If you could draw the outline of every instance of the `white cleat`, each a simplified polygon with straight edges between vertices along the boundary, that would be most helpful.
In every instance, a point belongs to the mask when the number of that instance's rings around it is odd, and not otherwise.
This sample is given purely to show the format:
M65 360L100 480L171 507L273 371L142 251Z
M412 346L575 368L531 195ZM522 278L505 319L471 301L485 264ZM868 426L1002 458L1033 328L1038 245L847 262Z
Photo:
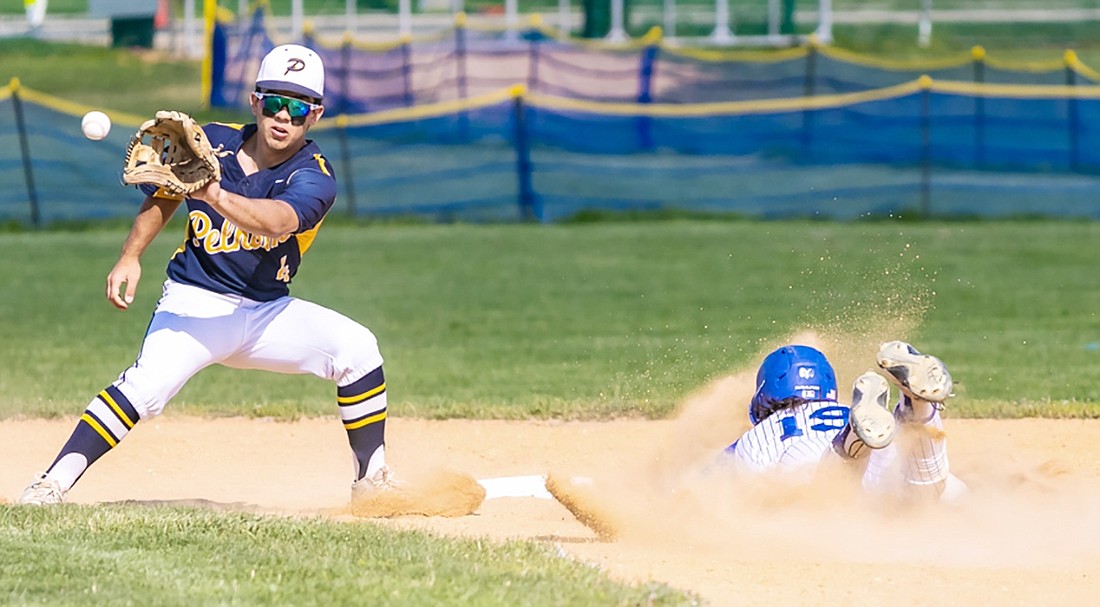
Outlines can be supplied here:
M401 486L399 482L395 480L393 473L386 465L378 469L374 475L360 479L352 484L352 502L367 499L382 492L395 490Z
M20 500L19 504L32 505L45 505L60 504L65 502L66 493L57 481L50 479L45 473L41 473L36 476L34 481L26 488Z
M895 418L888 408L889 386L885 378L874 372L869 371L858 377L854 384L849 423L855 435L870 449L880 449L889 445L894 438L896 427Z
M878 365L886 372L903 393L914 399L935 403L942 403L952 395L953 381L944 363L936 357L922 354L906 342L892 341L881 345L877 358Z

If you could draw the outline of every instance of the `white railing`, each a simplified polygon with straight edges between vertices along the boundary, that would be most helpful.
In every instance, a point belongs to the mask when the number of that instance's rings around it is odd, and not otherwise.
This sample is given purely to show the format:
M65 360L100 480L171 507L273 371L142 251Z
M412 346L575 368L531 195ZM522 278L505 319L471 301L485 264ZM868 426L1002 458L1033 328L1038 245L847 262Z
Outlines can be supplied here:
M817 0L815 8L798 11L793 17L803 31L808 24L822 43L831 42L833 24L886 23L913 25L918 44L929 45L935 22L990 22L1041 23L1100 22L1100 9L932 10L934 0L921 0L919 11L862 10L835 11L832 7L835 0ZM454 15L464 8L464 0L448 0L449 11L416 14L411 0L400 0L400 10L395 14L357 13L355 0L346 0L344 14L304 15L301 0L292 4L292 14L268 16L268 25L274 37L281 40L299 39L307 20L320 35L337 36L350 33L366 41L391 41L401 36L438 32L454 26ZM791 43L790 37L780 34L781 0L767 0L767 33L762 36L739 35L729 3L737 0L715 0L713 7L704 8L697 4L677 7L676 0L663 0L660 5L635 5L630 8L634 22L655 21L663 24L667 40L684 45L782 45ZM109 19L47 13L37 27L23 15L0 16L0 36L9 37L24 35L46 40L108 45L111 41L111 24ZM204 0L184 0L184 17L173 21L154 36L154 46L183 56L201 57L203 45L203 23L199 11ZM544 22L565 32L577 31L583 24L584 16L576 1L557 0ZM484 26L518 29L525 21L518 12L515 0L506 0L504 15L469 15L469 23ZM611 29L608 38L615 41L626 41L630 27L625 21L622 0L613 0ZM685 23L714 26L709 35L697 37L675 37L676 25ZM247 17L248 0L240 0L238 12Z

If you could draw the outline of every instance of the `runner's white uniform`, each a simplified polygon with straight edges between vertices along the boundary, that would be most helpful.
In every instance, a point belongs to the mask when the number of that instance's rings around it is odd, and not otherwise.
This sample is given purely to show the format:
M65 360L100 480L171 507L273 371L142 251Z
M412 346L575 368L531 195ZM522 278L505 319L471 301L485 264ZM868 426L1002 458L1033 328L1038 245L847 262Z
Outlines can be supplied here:
M751 472L764 472L775 470L787 472L813 470L832 449L833 438L848 424L849 407L832 401L814 401L774 413L753 427L727 448L726 452L739 469Z
M751 428L723 452L723 460L732 463L737 471L745 473L765 473L778 472L789 478L809 479L820 463L831 457L844 458L834 450L833 441L847 424L850 410L848 406L829 401L814 401L776 412ZM862 487L871 492L904 491L914 489L944 500L957 499L967 491L965 484L950 472L941 414L937 409L931 418L923 422L901 424L910 432L904 432L891 444L881 449L868 450L867 465L862 474Z

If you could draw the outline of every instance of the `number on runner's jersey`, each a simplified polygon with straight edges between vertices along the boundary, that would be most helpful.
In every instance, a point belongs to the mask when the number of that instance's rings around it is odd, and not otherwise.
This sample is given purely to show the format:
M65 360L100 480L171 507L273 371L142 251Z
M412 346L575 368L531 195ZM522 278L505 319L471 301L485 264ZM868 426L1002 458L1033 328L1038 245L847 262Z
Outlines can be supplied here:
M810 430L818 432L825 432L842 429L848 422L850 408L845 406L837 405L818 409L809 415L811 422ZM782 433L779 440L786 440L803 435L804 431L800 428L798 419L793 416L780 418Z

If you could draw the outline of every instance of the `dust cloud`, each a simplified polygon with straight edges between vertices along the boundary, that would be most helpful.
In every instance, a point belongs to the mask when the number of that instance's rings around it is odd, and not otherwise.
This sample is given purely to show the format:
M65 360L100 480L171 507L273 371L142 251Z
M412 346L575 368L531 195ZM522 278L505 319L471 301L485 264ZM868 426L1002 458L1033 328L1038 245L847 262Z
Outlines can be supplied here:
M663 441L637 445L637 451L604 463L604 468L554 472L559 477L582 482L581 496L623 542L638 545L689 547L695 554L713 551L716 559L733 551L756 559L805 562L838 561L1005 567L1057 566L1100 557L1100 488L1069 465L1054 460L1027 462L1015 456L1011 450L974 452L952 443L950 410L945 420L952 472L971 487L964 500L948 504L910 496L870 496L859 487L859 466L828 459L809 483L792 483L779 477L737 477L713 464L715 456L749 427L747 404L753 395L756 369L737 370L718 379L683 400ZM838 371L842 402L851 378L873 365L878 343L898 336L873 332L852 336L824 336L808 329L778 343L764 344L757 360L783 343L800 343L820 348L831 360L843 359L850 371Z

